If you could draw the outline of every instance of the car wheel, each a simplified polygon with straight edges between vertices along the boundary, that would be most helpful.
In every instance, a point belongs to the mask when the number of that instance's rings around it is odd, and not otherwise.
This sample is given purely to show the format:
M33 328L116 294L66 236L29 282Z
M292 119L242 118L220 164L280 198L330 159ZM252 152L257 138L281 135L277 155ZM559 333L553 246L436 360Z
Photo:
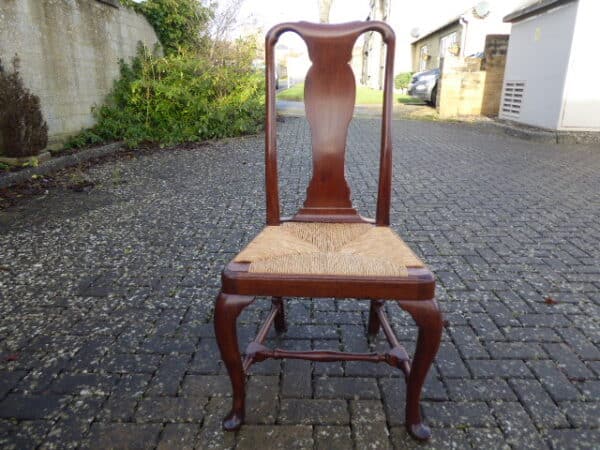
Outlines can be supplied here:
M437 98L437 87L438 89L437 83L433 89L432 88L431 96L429 104L434 107L436 106Z

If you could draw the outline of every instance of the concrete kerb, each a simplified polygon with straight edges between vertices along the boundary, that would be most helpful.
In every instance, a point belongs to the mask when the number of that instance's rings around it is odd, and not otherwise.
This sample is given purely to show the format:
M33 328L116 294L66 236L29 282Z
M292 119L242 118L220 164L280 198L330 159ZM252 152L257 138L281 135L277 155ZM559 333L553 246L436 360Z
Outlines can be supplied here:
M4 174L0 174L0 189L5 188L22 183L30 179L35 175L45 175L92 159L115 154L125 149L122 142L116 142L99 147L92 148L80 151L76 153L54 158L36 167L32 167L16 172L12 172Z
M497 119L490 122L491 124L506 134L526 140L544 143L561 144L574 144L591 145L600 146L600 132L570 131L556 131L527 126L504 120Z

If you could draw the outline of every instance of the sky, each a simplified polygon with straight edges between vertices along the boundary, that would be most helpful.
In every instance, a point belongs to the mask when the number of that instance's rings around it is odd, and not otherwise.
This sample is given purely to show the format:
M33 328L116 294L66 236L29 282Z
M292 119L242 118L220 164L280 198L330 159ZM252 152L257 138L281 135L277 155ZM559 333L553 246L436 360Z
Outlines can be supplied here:
M397 70L410 70L410 49L409 44L413 39L410 31L416 28L423 34L447 22L477 4L479 0L391 0L391 24L394 28L397 38ZM231 31L230 38L259 31L264 34L269 28L278 23L292 21L318 21L318 0L243 0L238 16L238 27ZM370 0L333 0L330 16L330 23L337 23L358 20L365 20L369 13ZM292 33L286 33L281 37L279 42L287 47L299 50L305 50L305 46L301 39ZM513 4L526 2L528 0L487 0L492 8L498 8L501 4L505 10L508 3ZM221 5L227 5L231 0L216 0ZM211 0L200 0L208 3ZM398 59L399 53L404 55ZM401 50L400 46L406 47Z
M246 27L258 26L266 32L270 27L280 22L306 20L314 22L318 21L318 0L245 0L240 10L239 19L241 24L246 24ZM449 18L458 14L478 1L476 0L391 0L392 14L397 17L400 11L406 19L402 24L408 32L413 28L418 27L424 31L444 22ZM365 20L369 13L369 0L334 0L330 14L330 22L335 23L357 20ZM298 39L287 39L286 45L300 45Z

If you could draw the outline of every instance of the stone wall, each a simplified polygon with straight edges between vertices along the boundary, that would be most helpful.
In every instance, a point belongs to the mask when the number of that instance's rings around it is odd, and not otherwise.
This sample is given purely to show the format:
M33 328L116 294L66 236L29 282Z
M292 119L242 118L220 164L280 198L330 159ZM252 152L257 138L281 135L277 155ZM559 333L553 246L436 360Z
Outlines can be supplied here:
M19 57L21 73L27 87L40 98L44 116L48 124L51 144L57 145L70 135L94 124L91 107L102 104L119 72L118 60L123 59L128 60L135 55L138 41L152 48L159 42L153 29L143 16L119 5L115 0L0 0L0 55L3 65L8 66L16 53Z
M493 117L497 116L501 98L508 41L508 35L489 35L486 39L484 58L461 58L448 56L444 59L438 97L437 107L441 118L451 117L483 115Z
M501 99L509 38L509 35L487 35L484 53L484 59L482 62L482 69L486 74L483 95L483 100L481 110L481 114L489 117L494 117L498 116Z

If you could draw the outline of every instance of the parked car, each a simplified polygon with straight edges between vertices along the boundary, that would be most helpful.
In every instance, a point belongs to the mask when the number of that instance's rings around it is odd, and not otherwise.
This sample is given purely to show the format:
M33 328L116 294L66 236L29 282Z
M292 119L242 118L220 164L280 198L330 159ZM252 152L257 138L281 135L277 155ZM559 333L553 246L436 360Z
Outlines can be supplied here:
M409 95L423 100L434 107L436 102L438 83L440 76L440 69L433 69L417 73L413 76L408 86L408 93Z

